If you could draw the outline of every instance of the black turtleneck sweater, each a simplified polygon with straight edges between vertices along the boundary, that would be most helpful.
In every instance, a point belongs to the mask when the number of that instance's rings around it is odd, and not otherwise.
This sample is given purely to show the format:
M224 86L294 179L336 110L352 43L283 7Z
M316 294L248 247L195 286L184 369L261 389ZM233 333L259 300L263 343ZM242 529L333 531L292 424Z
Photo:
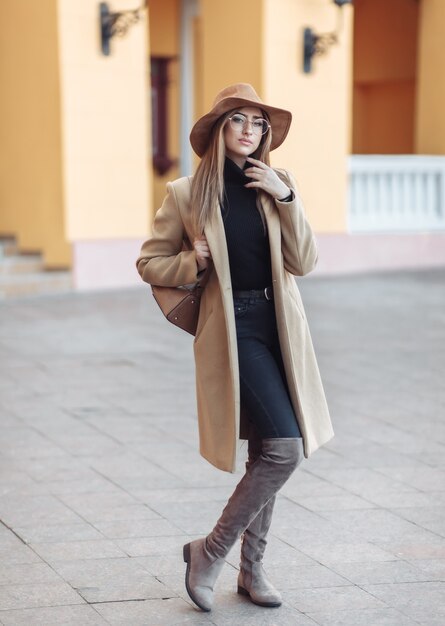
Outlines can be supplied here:
M244 188L245 184L253 180L246 176L241 168L226 156L224 170L224 177L225 195L223 204L221 208L228 249L232 286L234 290L262 289L272 284L272 275L268 234L259 211L256 205L257 193L254 188ZM252 166L246 161L245 168Z

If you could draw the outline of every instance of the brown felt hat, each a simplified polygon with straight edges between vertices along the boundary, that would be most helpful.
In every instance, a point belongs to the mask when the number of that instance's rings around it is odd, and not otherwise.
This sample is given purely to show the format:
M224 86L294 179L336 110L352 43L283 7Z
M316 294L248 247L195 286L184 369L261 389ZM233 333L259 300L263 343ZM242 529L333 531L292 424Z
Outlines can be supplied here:
M254 89L250 84L244 83L237 83L227 87L218 93L214 101L211 111L199 119L192 128L190 135L190 142L193 149L199 157L202 157L208 147L212 128L217 120L226 113L234 109L249 106L257 107L266 112L269 118L272 129L272 138L270 150L273 150L282 144L286 137L292 120L292 115L289 111L264 104Z

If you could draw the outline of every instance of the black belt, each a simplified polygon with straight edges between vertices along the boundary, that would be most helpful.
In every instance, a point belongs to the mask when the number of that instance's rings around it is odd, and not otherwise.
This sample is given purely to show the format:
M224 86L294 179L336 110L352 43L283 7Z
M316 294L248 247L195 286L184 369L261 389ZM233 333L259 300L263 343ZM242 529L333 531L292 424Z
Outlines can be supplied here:
M271 285L265 288L260 290L233 290L233 298L263 298L267 300L273 300L273 289Z

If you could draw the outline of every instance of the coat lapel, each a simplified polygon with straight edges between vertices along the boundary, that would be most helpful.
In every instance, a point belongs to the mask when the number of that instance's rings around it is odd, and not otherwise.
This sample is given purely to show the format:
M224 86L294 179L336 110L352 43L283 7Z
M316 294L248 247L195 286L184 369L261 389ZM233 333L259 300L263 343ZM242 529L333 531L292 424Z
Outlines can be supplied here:
M212 257L213 263L219 280L221 291L231 290L231 282L229 261L228 252L223 221L220 208L217 205L213 214L213 218L206 226L204 230Z
M262 200L262 206L267 226L268 232L272 266L273 274L275 274L274 270L277 268L277 261L280 259L276 256L281 253L281 233L279 216L273 200L268 197Z

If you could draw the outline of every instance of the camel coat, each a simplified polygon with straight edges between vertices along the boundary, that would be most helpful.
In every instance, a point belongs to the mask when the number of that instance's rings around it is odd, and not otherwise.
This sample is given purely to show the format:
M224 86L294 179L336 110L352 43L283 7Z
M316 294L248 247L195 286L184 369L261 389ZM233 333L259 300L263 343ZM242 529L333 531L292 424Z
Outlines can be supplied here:
M280 177L294 192L294 200L282 203L269 196L262 204L269 235L272 268L274 299L279 337L290 395L304 443L306 457L333 437L332 426L301 297L294 278L309 273L317 262L316 243L310 226L305 217L303 206L293 177L285 170L275 170ZM204 229L212 256L214 267L202 296L197 331L194 341L198 418L201 455L220 470L236 472L240 440L247 438L247 420L240 406L240 394L236 331L229 264L224 227L219 207L215 207L213 220ZM143 280L151 284L165 286L177 286L191 284L197 281L197 263L192 243L194 238L190 213L191 177L183 177L167 184L167 194L161 207L156 214L151 236L143 245L136 265Z

